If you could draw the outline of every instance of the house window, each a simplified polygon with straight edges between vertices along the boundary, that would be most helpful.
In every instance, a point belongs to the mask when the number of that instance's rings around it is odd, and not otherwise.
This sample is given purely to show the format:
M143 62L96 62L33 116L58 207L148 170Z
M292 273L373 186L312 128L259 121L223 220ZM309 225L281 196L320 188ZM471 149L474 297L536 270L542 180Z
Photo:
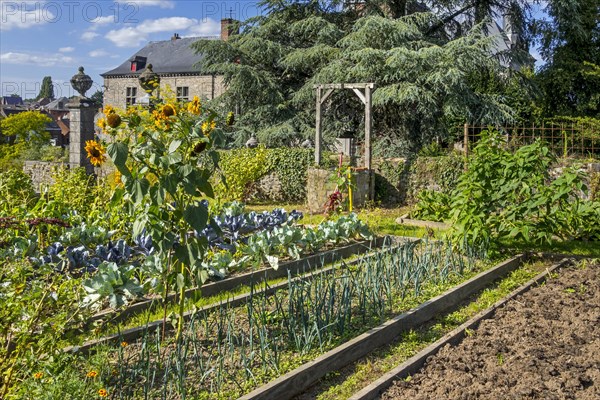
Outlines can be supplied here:
M136 102L137 88L135 87L127 87L126 90L126 105L134 105Z
M176 90L177 97L177 101L188 101L189 99L189 87L177 87Z

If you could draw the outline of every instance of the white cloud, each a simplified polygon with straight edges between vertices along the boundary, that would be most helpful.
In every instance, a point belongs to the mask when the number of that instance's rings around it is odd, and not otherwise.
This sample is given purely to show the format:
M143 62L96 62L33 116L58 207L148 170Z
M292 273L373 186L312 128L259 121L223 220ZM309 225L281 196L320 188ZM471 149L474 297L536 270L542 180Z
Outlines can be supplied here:
M200 23L196 25L190 27L188 31L183 37L206 36L216 36L220 35L220 22L215 20L209 19L205 19Z
M99 34L95 32L89 31L82 33L81 39L85 41L90 41L99 36Z
M92 25L91 29L95 29L100 26L118 22L117 21L117 17L110 15L107 16L100 16L90 21L89 21Z
M142 43L146 41L146 37L141 36L139 32L134 28L130 27L116 30L112 30L107 33L105 37L112 42L118 47L138 47Z
M72 64L75 62L74 58L66 56L62 54L37 54L29 53L9 52L0 54L0 62L8 64L19 64L44 66L44 67L60 65L67 65Z
M72 52L76 49L73 47L62 47L57 50L62 53L67 53Z
M103 49L98 49L96 50L90 51L88 54L89 56L94 58L101 57L105 57L110 56L111 53L108 52Z
M105 37L112 42L118 47L138 47L143 43L147 43L149 34L164 32L176 32L188 29L194 29L194 27L200 27L207 24L207 21L200 24L197 19L182 17L167 17L151 20L145 20L136 26L123 28L109 31ZM213 24L207 31L213 31L216 23L219 26L216 21L208 20Z
M14 28L25 29L51 22L57 22L58 18L52 11L52 7L43 7L43 1L34 2L18 1L0 1L0 31L7 31Z
M137 26L137 30L142 33L152 33L179 30L183 30L188 28L198 23L197 19L192 19L184 17L169 17L167 18L161 18L154 20L145 20Z

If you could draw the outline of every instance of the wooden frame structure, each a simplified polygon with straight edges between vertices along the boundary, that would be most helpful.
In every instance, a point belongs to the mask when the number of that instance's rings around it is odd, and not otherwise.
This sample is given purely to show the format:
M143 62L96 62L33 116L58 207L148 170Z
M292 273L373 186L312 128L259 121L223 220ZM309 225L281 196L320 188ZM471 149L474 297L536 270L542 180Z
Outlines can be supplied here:
M322 84L314 85L316 92L316 123L315 146L315 162L318 166L321 162L322 116L322 105L333 92L336 89L352 89L365 106L365 166L370 174L372 168L371 157L372 153L371 148L372 112L372 94L375 89L375 83L344 83L342 84ZM370 178L370 196L373 200L374 192L374 180L372 176Z

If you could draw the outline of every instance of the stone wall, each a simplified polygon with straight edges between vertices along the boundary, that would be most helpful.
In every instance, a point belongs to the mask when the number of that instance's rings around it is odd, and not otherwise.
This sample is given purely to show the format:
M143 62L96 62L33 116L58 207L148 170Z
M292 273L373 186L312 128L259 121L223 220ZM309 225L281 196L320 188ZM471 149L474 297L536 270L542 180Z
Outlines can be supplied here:
M167 92L167 86L171 92L170 96L176 96L176 87L188 87L189 91L188 96L190 100L195 96L205 100L217 97L223 93L224 88L222 76L206 75L189 75L187 76L161 76L161 97L165 96ZM112 77L110 78L105 78L104 83L106 87L104 94L104 104L120 108L126 108L126 87L137 87L137 93L136 100L139 101L146 94L139 84L138 77Z
M324 206L327 201L329 195L335 191L336 185L330 178L333 171L320 169L310 168L307 174L307 208L310 213L320 213L324 212ZM364 206L369 199L369 171L356 171L354 178L353 199L353 206L357 208Z
M68 164L54 162L32 161L25 161L23 168L23 171L31 177L33 185L35 191L39 193L44 187L48 187L54 183L52 176L55 169L61 168L68 168Z

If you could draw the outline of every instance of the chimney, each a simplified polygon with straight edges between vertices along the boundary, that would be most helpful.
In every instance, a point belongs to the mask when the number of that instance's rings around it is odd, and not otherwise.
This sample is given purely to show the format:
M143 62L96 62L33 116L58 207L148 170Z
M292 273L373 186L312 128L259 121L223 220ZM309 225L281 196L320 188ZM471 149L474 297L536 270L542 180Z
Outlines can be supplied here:
M172 37L171 38L172 41L174 41L178 39L180 39L180 35L178 33L174 33Z
M221 19L221 34L220 36L222 41L227 41L231 35L239 33L239 29L236 28L237 23L238 22L231 18L224 18L226 19Z

